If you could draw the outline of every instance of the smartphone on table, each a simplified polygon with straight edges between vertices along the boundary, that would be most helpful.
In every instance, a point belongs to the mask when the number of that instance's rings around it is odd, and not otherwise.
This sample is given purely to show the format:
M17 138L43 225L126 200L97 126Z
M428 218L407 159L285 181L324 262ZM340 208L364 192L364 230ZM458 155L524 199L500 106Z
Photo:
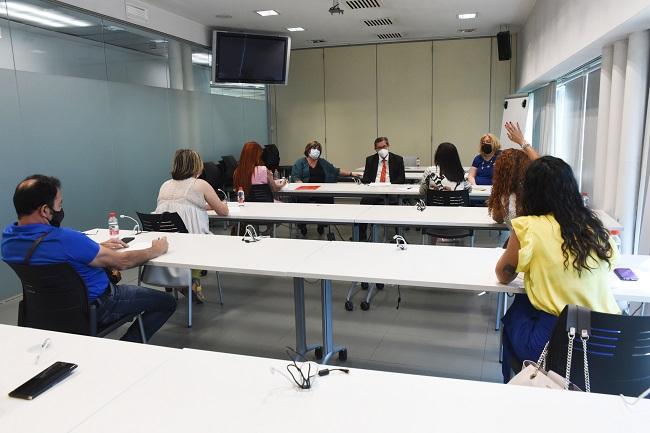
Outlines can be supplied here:
M42 371L9 393L9 397L31 400L44 392L68 376L77 368L77 364L62 362L55 362L54 364Z
M638 277L636 275L631 269L627 268L615 268L614 272L620 280L625 281L638 281Z

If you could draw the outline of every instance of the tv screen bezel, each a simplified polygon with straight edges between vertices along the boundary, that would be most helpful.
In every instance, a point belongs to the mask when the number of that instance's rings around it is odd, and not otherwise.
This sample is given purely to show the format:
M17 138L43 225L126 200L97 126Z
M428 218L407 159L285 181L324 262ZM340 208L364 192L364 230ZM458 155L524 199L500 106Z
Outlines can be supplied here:
M221 83L265 84L278 85L286 85L288 80L291 46L291 37L284 35L275 35L252 33L224 31L220 30L213 30L212 53L212 60L211 81L213 85ZM218 71L218 48L219 36L221 34L230 36L261 39L268 39L281 40L285 41L284 72L282 80L253 80L231 79L217 79Z

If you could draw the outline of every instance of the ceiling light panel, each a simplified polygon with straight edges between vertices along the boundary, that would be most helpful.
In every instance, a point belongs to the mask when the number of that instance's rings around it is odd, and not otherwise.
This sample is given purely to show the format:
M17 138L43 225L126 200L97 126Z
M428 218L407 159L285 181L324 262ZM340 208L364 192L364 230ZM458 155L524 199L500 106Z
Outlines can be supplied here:
M77 19L71 16L54 10L41 8L28 4L10 1L6 3L7 12L9 16L34 22L53 27L88 27L93 25L92 23Z
M280 14L277 11L273 10L259 10L261 11L256 11L257 14L264 17L271 16L275 16Z
M298 32L305 31L305 29L301 27L290 27L286 29L291 32Z
M458 15L458 19L463 20L476 19L477 17L477 13L463 13L465 14L460 14Z

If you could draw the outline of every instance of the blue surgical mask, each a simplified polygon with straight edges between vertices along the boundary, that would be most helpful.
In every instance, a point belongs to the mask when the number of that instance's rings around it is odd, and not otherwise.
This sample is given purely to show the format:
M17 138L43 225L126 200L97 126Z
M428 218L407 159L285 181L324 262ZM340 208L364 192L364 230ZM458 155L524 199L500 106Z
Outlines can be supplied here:
M314 159L318 159L320 155L320 151L316 148L312 148L309 153L310 158Z

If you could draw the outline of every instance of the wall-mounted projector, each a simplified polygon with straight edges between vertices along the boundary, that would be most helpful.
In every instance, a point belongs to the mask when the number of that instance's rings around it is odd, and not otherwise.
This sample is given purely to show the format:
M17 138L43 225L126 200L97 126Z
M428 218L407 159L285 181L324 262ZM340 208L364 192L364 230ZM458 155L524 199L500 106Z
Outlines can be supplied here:
M331 15L340 14L344 14L344 10L340 8L338 0L333 3L333 6L329 8L329 12Z

